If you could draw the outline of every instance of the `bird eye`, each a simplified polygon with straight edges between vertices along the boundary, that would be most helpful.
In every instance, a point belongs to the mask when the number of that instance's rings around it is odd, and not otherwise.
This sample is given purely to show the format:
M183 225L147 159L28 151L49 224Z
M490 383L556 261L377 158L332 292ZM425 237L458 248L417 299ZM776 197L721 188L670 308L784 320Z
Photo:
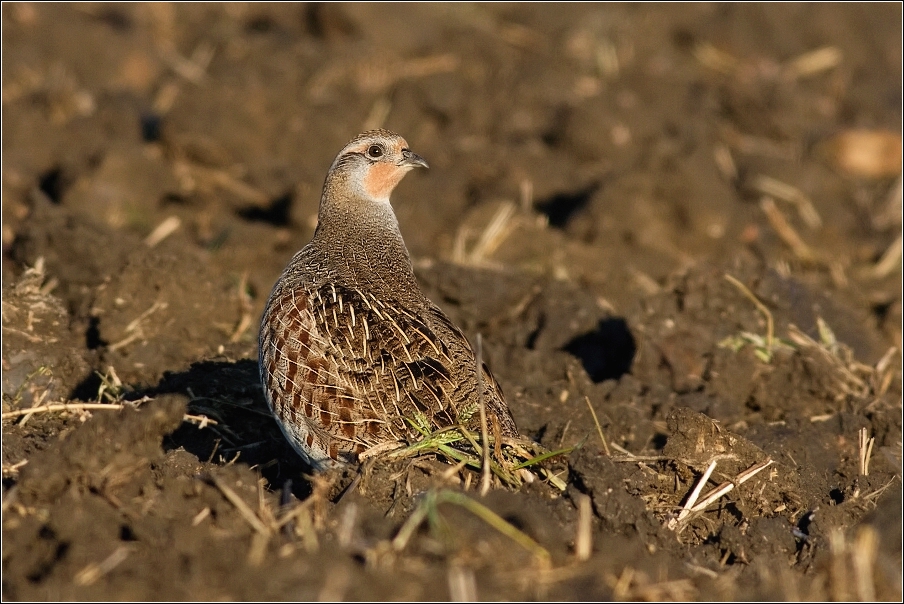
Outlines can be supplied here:
M385 153L382 147L378 145L373 145L369 147L367 152L368 156L372 158L378 158L380 157Z

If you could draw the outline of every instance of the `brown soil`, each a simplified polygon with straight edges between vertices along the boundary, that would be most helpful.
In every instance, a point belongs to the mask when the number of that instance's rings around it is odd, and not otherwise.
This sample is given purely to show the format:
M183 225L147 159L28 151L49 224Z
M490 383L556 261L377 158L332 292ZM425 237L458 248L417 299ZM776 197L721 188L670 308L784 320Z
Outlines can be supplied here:
M901 270L901 5L260 5L39 5L3 3L3 598L12 600L417 599L901 599ZM407 177L393 200L423 288L473 339L478 334L522 432L549 448L577 447L546 465L567 484L563 492L542 479L515 492L500 487L480 498L476 477L429 456L313 478L283 439L263 403L256 363L256 323L268 292L287 260L312 234L322 178L336 151L359 130L382 125L403 134L432 169ZM736 487L701 512L677 519L711 460L718 463L703 493L724 482ZM502 534L469 502L483 504L520 532ZM112 402L126 408L47 410L42 404ZM867 474L861 462L861 433L872 440ZM772 464L744 483L739 475L770 460ZM767 313L774 322L774 341L767 342Z

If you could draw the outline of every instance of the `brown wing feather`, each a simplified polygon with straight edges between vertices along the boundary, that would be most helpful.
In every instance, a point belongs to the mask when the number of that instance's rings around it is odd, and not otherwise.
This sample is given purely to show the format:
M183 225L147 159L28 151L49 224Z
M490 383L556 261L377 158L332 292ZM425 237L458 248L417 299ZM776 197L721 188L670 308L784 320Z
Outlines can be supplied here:
M476 355L469 341L462 331L452 322L444 312L435 305L431 304L427 315L434 330L444 341L450 342L451 354L458 358L455 364L460 375L464 373L462 383L472 385L472 390L461 392L472 404L477 404L476 385ZM484 362L481 367L484 401L489 414L496 417L499 422L502 433L507 436L517 436L518 432L505 400L501 387Z
M477 400L474 355L466 338L437 307L430 305L423 314L378 299L358 290L330 284L309 291L299 288L275 291L268 305L260 342L261 369L266 397L284 432L299 452L313 465L322 465L330 460L353 461L357 454L381 442L407 440L418 434L408 421L421 417L430 430L455 424L469 418L473 428ZM491 414L496 416L504 434L517 433L497 382L484 365L483 370L484 397Z

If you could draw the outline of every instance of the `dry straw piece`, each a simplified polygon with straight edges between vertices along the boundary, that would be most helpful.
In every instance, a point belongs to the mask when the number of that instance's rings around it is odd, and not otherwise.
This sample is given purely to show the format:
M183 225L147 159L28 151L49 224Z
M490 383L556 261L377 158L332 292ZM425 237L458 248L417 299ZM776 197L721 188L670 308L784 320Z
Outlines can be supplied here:
M698 500L700 493L717 465L715 459L711 462L693 490L686 503L683 507L677 518L673 518L668 521L667 526L670 530L675 530L687 522L691 515L700 513L735 488L743 484L767 467L775 463L770 458L763 462L754 465L737 475L734 479L722 483L708 492Z

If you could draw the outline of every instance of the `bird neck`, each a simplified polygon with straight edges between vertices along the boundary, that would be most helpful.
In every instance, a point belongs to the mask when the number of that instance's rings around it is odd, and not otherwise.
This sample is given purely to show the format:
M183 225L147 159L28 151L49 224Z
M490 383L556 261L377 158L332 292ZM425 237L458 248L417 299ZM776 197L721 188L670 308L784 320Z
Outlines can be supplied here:
M358 196L338 198L325 195L321 202L317 228L311 243L327 260L328 265L338 278L349 280L349 285L368 289L386 296L397 297L405 292L419 292L413 272L409 253L401 235L396 217L388 202L363 199Z

